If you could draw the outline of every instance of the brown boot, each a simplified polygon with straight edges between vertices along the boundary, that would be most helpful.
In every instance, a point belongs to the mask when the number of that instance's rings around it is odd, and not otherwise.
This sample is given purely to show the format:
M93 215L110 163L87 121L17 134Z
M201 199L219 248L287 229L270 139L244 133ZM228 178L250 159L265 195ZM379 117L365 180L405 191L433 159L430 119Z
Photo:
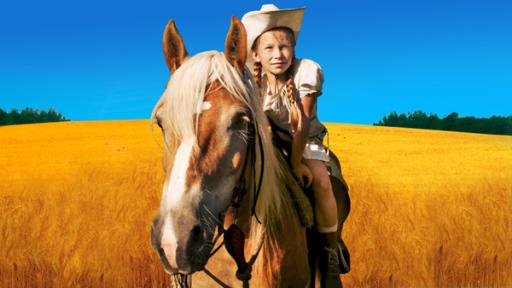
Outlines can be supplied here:
M340 279L340 266L338 254L338 235L336 231L332 233L326 233L321 235L325 238L323 245L320 251L319 260L319 269L321 276L320 282L322 288L338 288L343 286Z

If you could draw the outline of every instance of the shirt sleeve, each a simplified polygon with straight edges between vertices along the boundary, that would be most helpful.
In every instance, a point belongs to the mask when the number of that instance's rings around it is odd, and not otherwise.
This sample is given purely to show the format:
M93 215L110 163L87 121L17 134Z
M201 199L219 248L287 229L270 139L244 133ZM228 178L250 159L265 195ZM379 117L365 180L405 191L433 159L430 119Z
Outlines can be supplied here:
M297 64L296 73L294 81L297 89L299 93L300 98L313 93L317 93L317 97L322 94L323 78L323 72L319 64L311 60L307 59L301 59Z

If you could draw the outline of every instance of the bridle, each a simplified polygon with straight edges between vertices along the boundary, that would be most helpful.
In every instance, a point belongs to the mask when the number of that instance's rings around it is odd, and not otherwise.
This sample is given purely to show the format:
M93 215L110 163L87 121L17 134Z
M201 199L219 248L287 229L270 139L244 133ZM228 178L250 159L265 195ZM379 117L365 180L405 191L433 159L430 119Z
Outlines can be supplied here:
M266 235L264 232L258 241L255 252L248 261L245 261L244 253L244 236L242 231L236 224L232 224L228 229L224 229L223 225L225 214L220 217L221 221L216 225L217 233L212 242L205 244L213 248L207 257L207 261L212 257L224 246L228 252L236 262L238 268L235 276L242 282L244 288L249 288L249 281L252 277L252 267L256 260L263 246ZM260 170L258 182L256 180L256 165L252 165L253 188L255 192L253 202L253 206L250 214L255 217L258 223L261 224L256 213L256 206L262 186L264 167L264 157L263 142L261 136L258 132L257 124L252 115L248 128L248 139L247 152L241 174L241 178L233 192L230 206L238 210L247 192L247 188L246 177L248 162L252 161L256 162L256 144L258 144L260 158ZM184 274L176 273L171 275L173 282L173 287L187 288L192 286L191 281L191 274ZM231 287L221 280L205 267L201 270L223 288L229 288ZM222 241L217 245L222 235L224 236Z

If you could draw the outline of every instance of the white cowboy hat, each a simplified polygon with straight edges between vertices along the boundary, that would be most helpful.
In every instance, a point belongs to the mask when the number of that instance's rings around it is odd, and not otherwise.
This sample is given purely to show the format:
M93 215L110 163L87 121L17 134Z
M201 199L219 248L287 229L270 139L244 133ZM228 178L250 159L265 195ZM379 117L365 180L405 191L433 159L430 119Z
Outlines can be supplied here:
M243 16L241 20L244 25L247 32L247 46L249 51L249 55L251 55L251 49L254 42L261 34L273 28L280 27L288 27L294 32L295 40L297 40L304 12L304 8L280 9L276 6L272 4L262 5L261 9L256 11L250 11ZM252 56L247 59L252 61Z

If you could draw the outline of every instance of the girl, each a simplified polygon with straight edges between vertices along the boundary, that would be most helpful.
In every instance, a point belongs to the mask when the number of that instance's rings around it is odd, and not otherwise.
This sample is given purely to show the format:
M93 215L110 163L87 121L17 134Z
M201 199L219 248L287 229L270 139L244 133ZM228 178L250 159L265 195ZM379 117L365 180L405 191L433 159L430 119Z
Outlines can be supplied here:
M316 102L322 91L323 74L320 66L312 60L295 58L295 45L304 12L304 8L279 10L275 5L262 5L261 11L251 11L243 16L242 21L247 31L248 43L252 57L252 63L255 79L263 99L263 107L267 115L277 130L287 131L291 138L291 150L290 161L293 172L302 186L309 186L312 182L315 200L315 218L318 231L323 234L325 239L320 257L320 266L322 287L341 287L337 249L338 241L337 224L337 208L325 162L329 160L328 151L322 144L323 138L327 132L326 128L322 125L317 117L317 109Z

